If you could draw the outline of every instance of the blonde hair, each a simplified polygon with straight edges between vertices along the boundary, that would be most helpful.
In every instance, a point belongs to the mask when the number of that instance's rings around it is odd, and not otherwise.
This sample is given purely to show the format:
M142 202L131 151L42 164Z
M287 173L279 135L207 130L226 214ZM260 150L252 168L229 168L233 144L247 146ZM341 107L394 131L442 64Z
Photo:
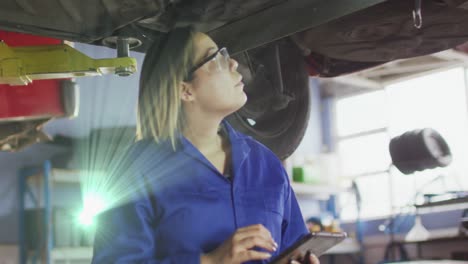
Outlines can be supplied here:
M157 143L163 141L170 140L174 149L176 148L176 143L177 133L182 131L185 122L181 99L181 89L179 88L182 81L190 77L188 75L189 70L194 64L195 49L194 44L194 37L196 33L192 28L178 28L168 33L163 35L150 46L147 52L142 66L142 70L140 79L138 103L137 139L147 139L151 138Z

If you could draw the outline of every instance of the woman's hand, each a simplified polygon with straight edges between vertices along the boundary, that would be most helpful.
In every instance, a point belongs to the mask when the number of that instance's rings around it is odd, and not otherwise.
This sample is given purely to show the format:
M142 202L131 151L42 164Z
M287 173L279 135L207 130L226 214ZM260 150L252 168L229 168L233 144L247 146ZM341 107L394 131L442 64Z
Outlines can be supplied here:
M308 253L301 259L296 260L292 260L288 263L291 264L320 264L320 262L318 258L315 255Z
M270 232L261 224L257 224L238 229L234 234L216 249L208 254L202 255L200 259L202 264L239 264L247 261L256 260L262 260L270 258L271 254L264 252L253 250L254 247L262 248L270 252L276 251L278 246L272 237Z

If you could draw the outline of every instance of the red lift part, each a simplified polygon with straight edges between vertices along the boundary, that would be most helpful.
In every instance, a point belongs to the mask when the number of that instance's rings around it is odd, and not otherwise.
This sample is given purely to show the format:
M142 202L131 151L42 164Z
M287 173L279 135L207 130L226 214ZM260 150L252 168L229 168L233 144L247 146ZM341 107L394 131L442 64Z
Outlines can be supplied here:
M0 29L0 40L3 40L9 46L24 46L41 45L45 45L62 44L62 40L45 37L32 35L14 32L2 31Z
M61 80L55 79L51 80L37 80L26 86L20 86L0 85L0 121L43 118L44 117L57 117L65 115L64 107L62 103L61 88ZM0 39L10 46L24 46L61 44L62 40L13 32L0 31Z
M51 117L62 116L65 114L62 103L60 84L60 80L37 80L30 84L25 86L18 86L0 85L0 121L27 118Z

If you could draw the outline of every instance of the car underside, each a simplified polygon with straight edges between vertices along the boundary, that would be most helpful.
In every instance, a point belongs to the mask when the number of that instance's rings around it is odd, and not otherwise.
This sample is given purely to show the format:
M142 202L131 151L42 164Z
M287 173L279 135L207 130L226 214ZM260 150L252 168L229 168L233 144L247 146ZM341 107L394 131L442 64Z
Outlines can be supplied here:
M136 51L145 52L152 41L176 27L189 26L208 34L221 46L226 46L240 63L239 71L243 74L249 101L246 106L229 118L236 128L253 136L271 148L281 159L289 156L301 141L308 123L310 105L308 83L308 76L333 77L355 72L396 60L414 57L459 47L468 41L468 0L356 0L350 1L326 0L264 0L246 1L234 0L228 1L210 0L180 1L158 0L88 0L76 1L54 0L31 1L25 0L4 0L0 5L0 29L117 48L119 39L126 39L125 45Z

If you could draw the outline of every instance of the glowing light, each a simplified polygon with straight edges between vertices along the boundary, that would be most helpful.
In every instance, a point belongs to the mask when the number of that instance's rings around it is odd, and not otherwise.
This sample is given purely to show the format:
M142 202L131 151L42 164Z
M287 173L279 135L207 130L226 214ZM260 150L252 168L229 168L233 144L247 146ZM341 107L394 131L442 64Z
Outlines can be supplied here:
M81 225L86 226L90 226L94 224L94 220L95 216L101 212L106 208L106 204L105 199L101 196L97 194L89 194L84 197L83 205L83 209L79 215L79 219L78 220Z

